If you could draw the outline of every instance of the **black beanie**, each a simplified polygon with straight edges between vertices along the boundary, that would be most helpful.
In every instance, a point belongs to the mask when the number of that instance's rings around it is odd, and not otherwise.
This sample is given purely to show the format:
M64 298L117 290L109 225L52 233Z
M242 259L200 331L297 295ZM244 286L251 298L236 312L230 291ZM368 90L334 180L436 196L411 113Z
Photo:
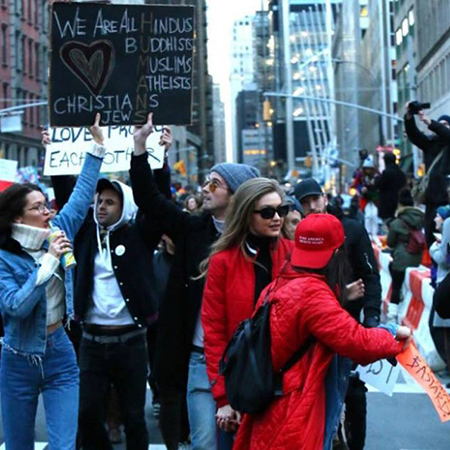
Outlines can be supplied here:
M438 118L438 122L445 121L450 125L450 116L445 114L443 115L442 115Z
M411 192L408 188L403 188L405 189L400 190L398 200L399 204L403 206L414 206L414 201Z

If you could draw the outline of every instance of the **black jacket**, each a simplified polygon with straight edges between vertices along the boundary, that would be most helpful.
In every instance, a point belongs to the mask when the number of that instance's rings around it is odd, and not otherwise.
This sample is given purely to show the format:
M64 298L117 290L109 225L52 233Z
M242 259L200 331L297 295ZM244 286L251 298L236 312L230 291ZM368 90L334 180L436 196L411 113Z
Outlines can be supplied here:
M410 116L406 113L405 118L405 131L410 141L424 152L424 158L426 170L429 169L437 155L443 150L444 152L442 158L433 169L429 176L429 180L426 193L425 200L427 206L439 206L448 204L448 198L446 190L447 186L446 176L450 174L450 129L436 121L433 120L428 128L436 134L428 135L422 132L417 128L414 116Z
M136 222L132 222L122 226L110 234L110 244L114 273L130 314L137 326L145 326L155 321L158 307L158 301L153 288L150 275L153 269L152 262L153 253L158 244L161 234L155 231L151 233L153 241L143 239L144 231L148 233L148 226L143 218ZM76 319L82 322L89 308L92 304L92 296L94 273L94 261L98 250L96 234L96 225L91 214L91 218L80 231L75 242L75 255L77 262L75 278L74 305ZM123 255L118 256L116 249L122 245L126 250Z
M385 169L380 176L375 179L375 186L379 191L379 202L378 209L379 217L383 219L392 218L395 216L395 212L398 204L398 193L406 185L406 177L403 171L393 162L387 164Z
M186 389L189 358L196 324L200 312L204 285L204 279L194 280L199 274L199 265L209 254L211 246L219 235L214 225L211 214L206 212L201 215L191 215L182 211L159 192L153 180L152 172L145 157L132 157L130 174L135 200L140 209L159 223L162 229L174 242L176 248L164 302L160 305L158 327L159 327L154 364L155 375L160 389L167 390L173 389L182 393Z
M365 293L364 297L358 300L348 302L346 309L356 320L360 321L360 314L362 309L364 312L364 325L368 327L374 327L379 324L381 309L381 286L378 265L375 257L370 239L364 226L352 218L344 216L340 208L333 207L329 207L328 212L339 218L343 224L345 236L345 246L347 254L353 273L353 282L362 278L365 288Z
M154 221L149 219L140 213L137 219L126 223L110 233L110 245L113 269L128 310L136 325L145 326L153 322L157 318L158 301L152 281L152 275L153 267L152 262L153 254L160 240L161 232ZM96 224L91 210L76 237L74 244L74 252L77 263L75 271L74 302L75 318L81 323L84 319L87 311L92 304L92 296L95 258L98 251ZM52 181L61 207L65 203L67 195L70 195L72 180L68 177L53 177ZM166 196L170 196L170 170L156 170L158 186ZM123 246L125 251L121 256L116 250L119 246Z

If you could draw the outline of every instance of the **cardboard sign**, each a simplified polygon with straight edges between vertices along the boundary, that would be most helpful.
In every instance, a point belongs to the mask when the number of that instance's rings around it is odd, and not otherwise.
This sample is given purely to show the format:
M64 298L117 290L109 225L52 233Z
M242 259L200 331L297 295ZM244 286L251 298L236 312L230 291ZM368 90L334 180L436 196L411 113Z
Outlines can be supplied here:
M16 178L18 162L14 160L0 159L0 192L6 189L14 183Z
M49 130L52 144L47 147L45 156L44 175L50 176L55 175L75 175L80 173L87 151L93 144L93 139L87 128L54 128ZM103 173L126 171L130 170L130 162L134 145L131 126L115 126L102 129L105 140L106 152L101 169ZM162 128L156 127L155 132L150 135L147 140L147 150L149 154L149 162L153 170L160 169L164 163L164 147L159 144Z
M50 122L52 126L84 126L92 124L96 113L101 112L101 125L128 125L145 123L150 112L154 112L154 124L190 125L191 120L194 31L194 8L190 6L120 5L108 5L96 3L56 3L52 7L50 78Z
M365 366L358 366L356 370L359 374L361 380L389 396L392 396L393 391L399 376L401 368L398 364L395 367L386 360L380 360Z
M439 415L441 421L445 422L450 420L450 397L445 388L436 377L419 352L414 344L411 344L406 351L398 355L397 359L403 367L414 379L419 385L423 387L430 398L435 408Z

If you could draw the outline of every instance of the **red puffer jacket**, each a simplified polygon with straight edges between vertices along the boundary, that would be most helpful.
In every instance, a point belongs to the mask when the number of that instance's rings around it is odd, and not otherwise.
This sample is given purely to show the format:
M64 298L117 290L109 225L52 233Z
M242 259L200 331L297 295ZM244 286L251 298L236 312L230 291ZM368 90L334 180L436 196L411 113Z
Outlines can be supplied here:
M254 310L255 274L251 257L245 258L240 248L236 247L216 254L211 259L203 296L201 317L204 331L204 344L208 377L212 384L212 392L218 407L228 404L226 397L224 380L219 375L219 361L238 324L252 315ZM281 238L271 252L272 260L272 280L277 277L293 247L294 242Z
M281 276L277 286L269 285L275 290L270 296L274 301L271 312L272 357L275 371L280 368L311 334L315 337L316 341L301 360L294 365L283 377L283 396L274 400L267 410L258 416L245 415L234 446L234 450L323 450L325 419L325 377L333 355L337 353L361 364L367 364L379 359L396 355L401 351L403 344L395 340L390 332L381 328L366 329L360 325L341 307L333 293L326 284L323 277L309 274L299 274L292 271L288 271ZM259 301L263 299L264 291Z

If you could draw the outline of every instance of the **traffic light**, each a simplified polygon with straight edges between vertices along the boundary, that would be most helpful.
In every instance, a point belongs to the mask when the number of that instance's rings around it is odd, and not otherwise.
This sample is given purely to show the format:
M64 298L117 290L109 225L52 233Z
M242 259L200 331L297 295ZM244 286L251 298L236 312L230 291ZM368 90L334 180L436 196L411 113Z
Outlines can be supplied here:
M179 172L183 177L185 177L187 173L185 165L184 160L180 159L182 160L180 160L174 164L173 168Z
M263 120L266 121L270 121L271 119L272 114L272 110L270 101L266 100L263 103Z

